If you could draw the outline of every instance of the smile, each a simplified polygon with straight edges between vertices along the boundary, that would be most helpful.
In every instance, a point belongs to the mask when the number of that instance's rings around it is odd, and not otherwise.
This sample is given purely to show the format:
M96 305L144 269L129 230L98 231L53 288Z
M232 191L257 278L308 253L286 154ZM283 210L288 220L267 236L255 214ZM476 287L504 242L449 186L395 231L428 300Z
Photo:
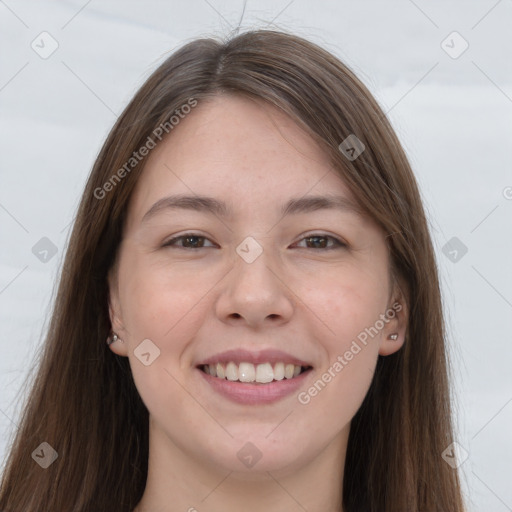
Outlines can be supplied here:
M202 365L200 368L203 372L213 377L220 379L225 379L232 382L267 384L272 382L295 378L310 368L290 363L279 362L272 364L268 362L255 365L247 362L236 363L232 361L226 364L219 363L206 365Z
M225 368L221 363L221 373L224 368L224 377L210 374L210 365L201 365L196 370L211 392L234 403L254 406L271 404L290 396L294 397L301 388L305 387L305 382L314 368L293 365L289 366L284 363L275 363L273 367L268 363L262 363L256 366L250 363L237 365L233 363L233 367L228 363ZM284 366L284 377L278 380L282 373L281 364ZM226 379L226 373L230 376L236 380ZM292 377L286 377L287 365L288 373ZM214 371L217 372L217 363L214 367ZM259 382L255 379L265 380L265 382ZM258 375L258 366L262 367ZM247 381L239 381L240 377Z

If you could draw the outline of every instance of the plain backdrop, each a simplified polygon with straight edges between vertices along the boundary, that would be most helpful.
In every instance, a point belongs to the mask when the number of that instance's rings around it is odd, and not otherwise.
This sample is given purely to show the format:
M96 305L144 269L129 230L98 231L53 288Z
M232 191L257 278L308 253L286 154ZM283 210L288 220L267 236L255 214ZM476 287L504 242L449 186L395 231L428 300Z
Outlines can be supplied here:
M88 173L104 139L118 115L147 76L176 48L199 36L225 35L239 24L243 12L241 29L271 27L295 32L323 46L344 61L357 73L386 111L405 148L419 182L428 213L440 267L453 365L458 442L467 458L460 466L471 511L501 512L512 511L512 336L512 174L511 170L512 78L512 0L453 1L399 0L333 1L279 0L251 1L231 0L146 1L1 1L0 6L0 318L0 457L3 461L18 421L24 381L34 363L46 326L54 285L64 255L70 227ZM36 448L27 446L27 457Z

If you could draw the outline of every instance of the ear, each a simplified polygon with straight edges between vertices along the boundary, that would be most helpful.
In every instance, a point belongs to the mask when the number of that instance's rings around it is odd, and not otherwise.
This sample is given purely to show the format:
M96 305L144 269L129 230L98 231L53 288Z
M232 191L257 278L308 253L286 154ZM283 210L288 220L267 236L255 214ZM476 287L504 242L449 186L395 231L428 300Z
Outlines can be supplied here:
M109 315L113 332L118 335L118 340L110 344L109 347L111 351L118 355L128 357L127 337L126 339L127 333L124 324L123 319L119 294L119 290L117 276L117 268L112 268L109 272L107 277L108 285L108 293Z
M379 351L379 355L386 356L397 352L404 344L407 330L409 309L407 297L399 283L395 283L385 315L388 320L382 332L382 336Z

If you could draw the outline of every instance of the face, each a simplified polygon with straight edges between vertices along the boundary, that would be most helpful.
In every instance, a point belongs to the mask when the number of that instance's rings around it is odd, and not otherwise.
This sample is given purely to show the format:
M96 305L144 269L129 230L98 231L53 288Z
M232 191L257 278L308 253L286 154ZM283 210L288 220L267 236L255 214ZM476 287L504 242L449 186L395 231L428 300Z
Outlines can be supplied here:
M112 328L124 342L111 344L111 350L129 359L136 386L150 413L150 434L164 452L200 462L207 467L250 474L259 471L294 471L327 453L339 459L345 446L351 421L367 393L379 353L384 356L399 349L403 341L405 305L391 285L387 247L381 229L359 211L353 196L313 140L282 112L263 103L235 97L221 96L201 102L151 153L130 202L128 216L116 267L109 277ZM390 333L399 333L396 342L388 339Z

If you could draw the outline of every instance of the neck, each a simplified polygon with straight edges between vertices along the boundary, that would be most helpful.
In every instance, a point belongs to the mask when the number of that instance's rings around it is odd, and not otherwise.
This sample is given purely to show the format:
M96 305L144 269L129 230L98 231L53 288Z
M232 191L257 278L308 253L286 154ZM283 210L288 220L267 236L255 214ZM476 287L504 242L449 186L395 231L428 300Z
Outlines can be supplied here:
M266 471L240 472L214 466L207 460L196 460L176 446L164 433L150 422L148 476L144 496L133 512L229 512L249 509L255 512L275 512L285 510L289 512L342 512L342 484L349 425L343 430L312 460L302 461L293 467Z

